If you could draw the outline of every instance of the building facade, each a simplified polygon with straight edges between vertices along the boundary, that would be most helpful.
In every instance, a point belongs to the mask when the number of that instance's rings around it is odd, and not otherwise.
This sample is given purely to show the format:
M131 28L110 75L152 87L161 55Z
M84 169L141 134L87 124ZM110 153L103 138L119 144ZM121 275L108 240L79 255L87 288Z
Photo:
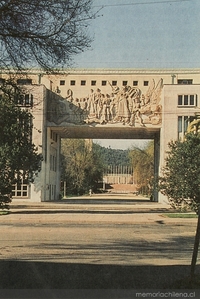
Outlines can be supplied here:
M63 71L58 73L50 74L43 73L38 71L15 75L14 79L25 88L27 93L32 94L33 102L32 113L34 117L33 130L33 141L43 155L42 169L36 178L34 184L27 186L16 186L13 192L14 200L46 201L59 199L60 189L60 156L61 138L110 139L154 139L155 149L155 175L159 174L164 164L165 155L170 140L182 139L190 122L200 113L200 69L157 70L138 70L126 69L122 70L106 69L89 69L81 70L76 69ZM160 194L156 194L155 199L161 202L166 199ZM4 73L1 77L0 81L12 75Z

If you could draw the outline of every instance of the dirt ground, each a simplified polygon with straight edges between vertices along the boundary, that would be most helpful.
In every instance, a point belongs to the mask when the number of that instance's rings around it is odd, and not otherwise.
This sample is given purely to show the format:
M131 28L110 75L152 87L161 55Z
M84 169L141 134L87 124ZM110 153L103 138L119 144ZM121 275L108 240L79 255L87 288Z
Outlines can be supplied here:
M189 276L192 253L197 219L174 219L166 217L165 213L169 211L169 206L164 204L152 203L148 200L123 196L106 199L102 197L98 198L79 198L69 199L64 202L54 203L29 204L25 203L12 203L10 215L0 216L1 233L0 268L0 289L6 289L146 289L159 288L164 289L173 288L174 283ZM200 272L199 264L196 271Z

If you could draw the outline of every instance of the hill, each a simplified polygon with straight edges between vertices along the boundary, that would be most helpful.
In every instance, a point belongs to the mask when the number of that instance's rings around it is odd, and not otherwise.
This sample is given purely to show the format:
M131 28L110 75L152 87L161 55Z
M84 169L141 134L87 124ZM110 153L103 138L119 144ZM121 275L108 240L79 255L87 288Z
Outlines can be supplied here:
M106 166L112 165L119 166L130 166L129 151L129 150L116 149L112 149L111 147L106 148L94 143L93 145L94 147L99 153L103 160L103 164Z

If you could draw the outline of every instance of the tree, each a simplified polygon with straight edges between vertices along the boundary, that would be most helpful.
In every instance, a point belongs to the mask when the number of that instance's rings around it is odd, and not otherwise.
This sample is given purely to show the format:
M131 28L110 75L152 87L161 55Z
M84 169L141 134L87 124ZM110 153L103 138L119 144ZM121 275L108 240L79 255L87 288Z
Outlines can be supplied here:
M63 158L62 167L62 180L67 182L67 187L68 193L73 194L82 194L87 193L91 188L94 192L97 188L98 180L102 180L103 174L103 165L101 161L101 158L95 146L96 145L90 146L82 139L67 139L63 140L62 147L62 154Z
M105 165L105 168L107 168L112 165L115 166L129 166L130 164L129 154L129 150L116 149L112 149L109 145L109 147L103 147L97 143L96 143L92 146L95 146L96 150L98 150L100 154L101 155Z
M137 178L137 183L141 192L145 192L149 194L147 195L152 195L152 186L154 174L154 142L150 140L143 149L135 147L131 150L129 154L133 168L134 172L134 177Z
M200 147L200 135L197 131L196 134L192 133L187 133L185 137L184 141L171 141L169 144L169 150L167 153L166 162L162 175L159 180L159 189L161 193L168 197L170 203L173 207L178 208L185 206L190 208L196 211L198 215L198 219L193 255L191 265L191 278L195 277L194 276L195 268L197 257L200 235L200 161L199 157Z
M87 29L90 20L95 17L95 13L92 13L92 0L30 0L5 0L0 2L0 45L1 49L0 68L16 68L20 70L31 66L40 66L46 70L50 70L54 67L58 68L69 64L74 55L83 51L90 46L91 39Z
M31 138L32 132L32 114L18 105L24 96L20 89L11 82L6 82L0 86L0 128L1 132L0 137L0 208L8 208L12 197L12 186L17 183L20 184L22 180L28 183L33 179L33 175L40 170L40 165L41 157L37 152L37 150L33 143Z

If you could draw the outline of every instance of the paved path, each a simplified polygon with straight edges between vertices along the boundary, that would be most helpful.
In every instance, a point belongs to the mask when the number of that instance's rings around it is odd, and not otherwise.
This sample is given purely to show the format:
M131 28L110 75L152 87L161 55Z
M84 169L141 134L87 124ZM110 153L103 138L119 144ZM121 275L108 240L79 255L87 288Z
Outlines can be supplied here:
M109 202L94 198L69 199L64 202L52 203L41 203L31 204L25 203L11 204L11 214L0 217L1 232L0 259L0 288L123 288L147 288L168 287L177 279L188 275L193 246L196 223L196 219L174 219L165 217L165 213L169 210L169 206L150 202L144 199L123 198L114 198Z

